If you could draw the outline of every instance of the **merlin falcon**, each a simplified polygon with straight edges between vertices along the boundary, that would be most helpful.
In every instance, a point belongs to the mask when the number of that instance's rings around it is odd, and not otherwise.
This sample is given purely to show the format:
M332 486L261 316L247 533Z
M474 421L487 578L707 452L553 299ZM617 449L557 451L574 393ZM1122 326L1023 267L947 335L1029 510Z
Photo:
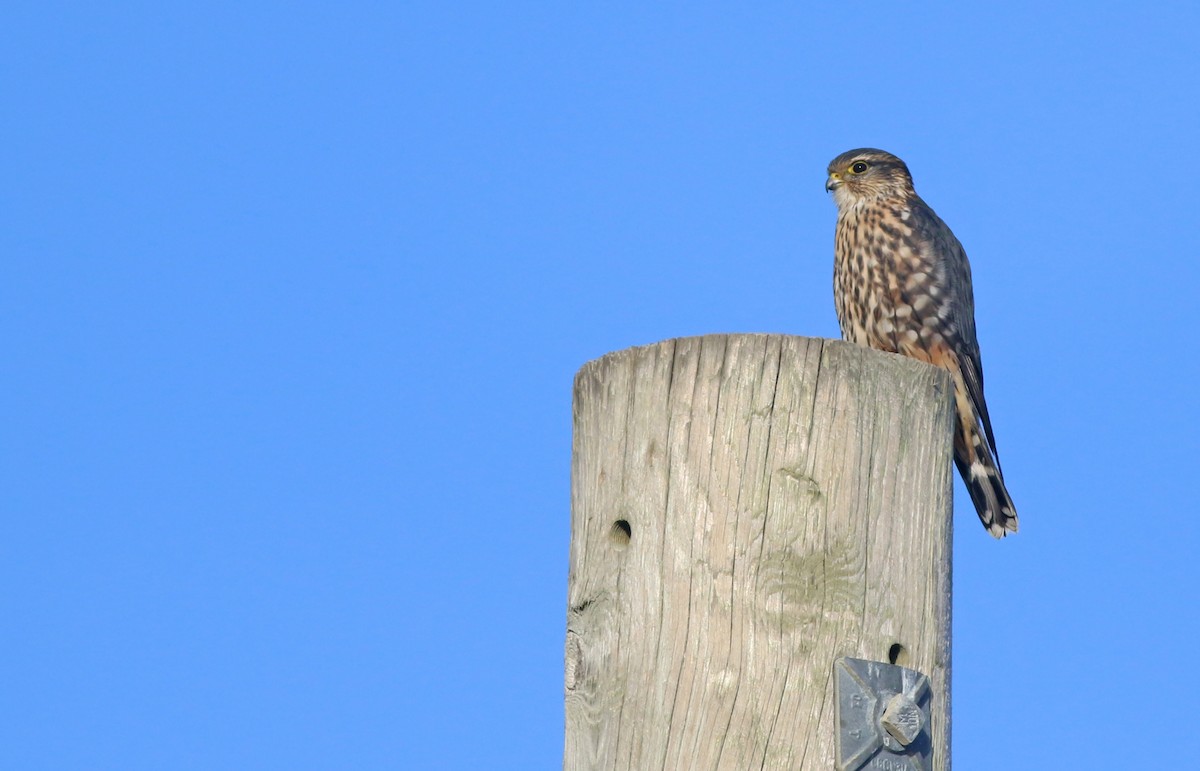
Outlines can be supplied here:
M954 459L985 528L997 539L1018 529L1017 513L1004 483L983 391L983 372L975 328L973 295L969 263L965 251L950 229L914 191L911 175L904 161L886 152L869 148L846 151L829 163L826 190L832 192L838 208L835 243L834 288L836 312L843 338L853 343L918 359L947 370L953 379L957 418L954 445Z

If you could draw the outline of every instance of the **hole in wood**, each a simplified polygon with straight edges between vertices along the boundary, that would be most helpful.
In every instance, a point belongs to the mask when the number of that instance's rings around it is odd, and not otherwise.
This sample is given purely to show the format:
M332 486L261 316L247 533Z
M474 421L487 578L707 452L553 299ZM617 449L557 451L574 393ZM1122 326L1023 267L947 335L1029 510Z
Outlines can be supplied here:
M613 525L610 531L610 540L617 546L622 548L628 545L631 539L631 527L628 521L622 519L616 521Z
M901 643L897 642L891 645L888 650L888 662L894 665L908 666L909 662L909 652Z

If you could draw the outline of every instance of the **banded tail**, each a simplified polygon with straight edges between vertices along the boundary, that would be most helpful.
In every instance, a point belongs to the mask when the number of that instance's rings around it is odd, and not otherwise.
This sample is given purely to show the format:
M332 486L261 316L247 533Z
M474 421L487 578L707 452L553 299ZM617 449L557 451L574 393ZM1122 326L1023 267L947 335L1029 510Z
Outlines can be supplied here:
M1001 470L989 442L979 428L978 418L973 412L965 415L960 412L960 424L955 440L955 463L965 483L982 523L993 537L999 538L1018 531L1018 520L1015 507L1005 485Z

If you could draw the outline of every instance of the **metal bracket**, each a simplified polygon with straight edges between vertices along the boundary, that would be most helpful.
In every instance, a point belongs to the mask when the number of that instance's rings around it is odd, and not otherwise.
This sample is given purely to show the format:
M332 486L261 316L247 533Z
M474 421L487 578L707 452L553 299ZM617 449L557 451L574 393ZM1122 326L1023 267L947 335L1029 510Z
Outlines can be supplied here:
M931 691L928 677L917 671L894 665L840 656L834 663L838 730L836 753L836 771L857 771L866 767L903 771L929 771L933 768L930 736L928 731Z

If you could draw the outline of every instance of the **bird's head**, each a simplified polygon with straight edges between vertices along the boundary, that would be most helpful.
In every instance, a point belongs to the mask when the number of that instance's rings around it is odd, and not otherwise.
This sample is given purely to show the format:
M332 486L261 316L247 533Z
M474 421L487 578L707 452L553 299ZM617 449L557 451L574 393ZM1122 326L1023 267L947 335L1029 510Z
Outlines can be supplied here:
M865 200L906 197L913 193L911 176L905 163L894 155L878 149L863 148L842 153L829 163L826 190L832 192L839 209L847 208Z

